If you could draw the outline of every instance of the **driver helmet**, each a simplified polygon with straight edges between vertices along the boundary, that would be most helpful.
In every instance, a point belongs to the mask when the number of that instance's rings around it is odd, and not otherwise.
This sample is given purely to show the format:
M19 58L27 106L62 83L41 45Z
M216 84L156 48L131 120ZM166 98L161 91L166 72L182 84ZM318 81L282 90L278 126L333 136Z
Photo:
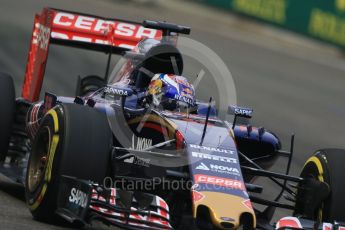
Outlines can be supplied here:
M146 94L147 98L149 98L149 103L153 105L154 107L172 111L175 110L181 112L185 110L195 106L195 93L193 85L189 83L185 77L177 75L171 74L155 74L151 80L147 89Z

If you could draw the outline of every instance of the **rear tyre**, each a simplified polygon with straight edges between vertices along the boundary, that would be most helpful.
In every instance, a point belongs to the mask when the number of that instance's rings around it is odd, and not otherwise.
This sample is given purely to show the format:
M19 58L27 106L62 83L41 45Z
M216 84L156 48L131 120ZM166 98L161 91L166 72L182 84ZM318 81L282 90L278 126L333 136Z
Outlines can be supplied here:
M58 191L61 175L65 175L97 182L101 184L108 173L110 151L112 144L112 135L105 115L89 107L72 104L59 105L52 109L45 115L34 140L29 160L26 181L25 191L27 203L34 218L41 221L52 223L60 222L55 213L57 207Z
M7 153L11 132L15 110L15 93L14 84L11 76L0 72L0 129L0 161L3 161L5 158Z
M345 211L344 213L345 201L344 197L345 191L345 182L343 177L345 162L345 150L341 149L326 149L317 151L312 157L310 157L307 161L301 172L301 177L306 178L312 178L318 181L321 181L329 185L330 193L327 197L317 208L314 213L306 215L303 206L303 202L297 203L296 206L295 214L302 215L314 220L330 222L337 221L345 221ZM299 190L297 193L297 200L301 200L299 196L303 193Z

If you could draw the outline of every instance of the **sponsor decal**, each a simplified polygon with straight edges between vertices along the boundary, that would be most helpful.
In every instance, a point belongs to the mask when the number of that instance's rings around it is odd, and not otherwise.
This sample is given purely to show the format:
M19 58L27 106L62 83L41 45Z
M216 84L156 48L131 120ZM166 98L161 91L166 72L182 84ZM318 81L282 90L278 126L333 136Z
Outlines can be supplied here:
M139 157L134 156L124 160L125 163L128 163L137 165L145 167L150 167L150 159L139 158Z
M205 163L201 162L196 168L198 170L210 171L219 173L224 174L224 173L227 174L236 175L240 176L240 172L239 169L233 167L218 165L214 164L210 164L208 167Z
M87 198L87 194L83 192L82 191L75 188L72 188L70 194L69 198L69 202L70 202L82 207L82 208L86 208L88 200Z
M227 178L224 178L206 175L200 174L195 174L194 177L195 183L201 183L214 185L223 187L235 189L244 190L244 186L243 182L239 181L240 180L235 180Z
M246 116L252 116L252 110L237 108L235 108L235 114Z
M54 25L61 27L75 28L81 30L86 30L95 33L104 33L109 29L109 25L113 25L115 28L114 34L127 37L144 38L144 37L153 38L157 35L157 30L147 28L138 25L121 22L108 21L91 17L86 16L78 15L62 12L58 12L55 16L53 21Z
M253 109L240 107L236 106L229 106L228 111L228 113L234 115L244 117L251 118L253 113Z
M192 98L188 98L188 97L176 94L175 97L176 100L184 102L190 105L194 105L195 103L193 99Z
M200 192L193 190L192 191L192 197L194 202L197 202L202 200L203 198L204 200L205 195Z
M152 139L149 139L140 137L134 138L137 136L133 135L132 138L132 146L131 148L135 150L144 150L150 147L152 147ZM138 140L135 140L136 139Z
M218 165L212 164L210 165L211 171L213 171L219 173L234 174L240 176L240 174L239 169L231 167Z
M201 170L209 171L210 169L203 163L200 164L200 165L196 167L196 169Z
M53 20L53 24L54 30L51 35L54 38L96 43L103 44L108 44L108 40L105 35L111 30L115 38L123 38L126 40L138 41L146 37L149 38L161 38L161 31L144 27L140 25L130 23L114 21L105 20L87 16L74 14L65 12L57 12ZM113 44L122 47L132 48L134 44L130 42L122 41L122 44ZM121 42L120 40L117 42Z
M192 156L197 158L208 159L216 161L218 161L230 163L237 163L237 159L233 158L226 157L214 155L213 154L209 154L196 152L192 152Z
M104 92L109 94L116 95L125 96L129 96L130 93L129 90L122 89L111 87L105 87Z
M234 154L235 152L231 150L229 150L218 148L213 147L203 146L192 144L190 144L190 147L196 149L210 151L215 152L226 153L230 154Z

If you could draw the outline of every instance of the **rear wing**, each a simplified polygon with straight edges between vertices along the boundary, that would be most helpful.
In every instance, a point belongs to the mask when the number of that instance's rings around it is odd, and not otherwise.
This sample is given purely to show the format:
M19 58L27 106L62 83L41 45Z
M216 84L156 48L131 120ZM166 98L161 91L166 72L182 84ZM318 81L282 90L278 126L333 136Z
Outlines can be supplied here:
M146 28L140 23L116 19L104 18L96 16L49 8L44 8L41 13L35 16L34 24L29 52L22 91L22 97L27 100L33 102L38 100L42 86L49 49L50 44L55 44L106 52L121 53L132 49L140 41L146 37L160 39L162 36L162 30Z

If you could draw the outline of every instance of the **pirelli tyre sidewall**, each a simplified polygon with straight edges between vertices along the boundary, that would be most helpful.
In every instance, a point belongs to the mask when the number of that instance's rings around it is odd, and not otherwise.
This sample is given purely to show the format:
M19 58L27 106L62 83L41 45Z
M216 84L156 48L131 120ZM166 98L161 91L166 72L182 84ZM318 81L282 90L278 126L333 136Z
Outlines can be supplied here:
M330 188L330 194L324 201L313 218L322 221L330 222L337 221L345 221L345 213L344 209L345 205L345 201L344 197L345 191L345 181L343 176L345 168L345 150L341 149L324 149L318 151L311 157L307 160L305 164L301 173L301 177L305 178L311 176L320 181L324 182L328 184Z
M59 187L59 182L61 175L65 175L101 183L108 174L110 167L109 156L112 144L112 135L105 115L92 108L74 104L66 104L56 106L47 113L42 121L33 143L28 165L25 188L26 199L29 208L34 218L41 221L52 223L62 222L55 214L57 203ZM36 173L37 169L40 168L40 163L42 170L37 170L41 173Z

